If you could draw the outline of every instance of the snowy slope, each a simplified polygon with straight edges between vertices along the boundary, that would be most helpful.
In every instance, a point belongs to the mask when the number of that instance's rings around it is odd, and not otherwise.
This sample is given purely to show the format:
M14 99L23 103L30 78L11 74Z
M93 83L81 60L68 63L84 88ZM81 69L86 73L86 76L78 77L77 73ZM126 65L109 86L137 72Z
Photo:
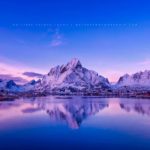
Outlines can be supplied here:
M12 92L16 93L21 92L26 92L34 90L35 88L36 83L40 82L38 81L32 80L32 81L24 85L18 85L12 80L4 80L0 79L0 92L4 92L2 91L7 92Z
M41 83L36 87L43 89L49 90L56 89L64 89L70 88L78 90L90 89L95 88L106 88L110 86L109 81L105 78L99 75L95 72L87 69L83 67L81 63L78 59L75 58L73 59L65 65L59 66L57 66L53 68L51 68L50 72L46 75L45 75L41 81Z
M121 77L120 78L117 84L119 86L137 86L146 87L150 87L150 71L147 70L143 72L140 72L130 75L127 74Z

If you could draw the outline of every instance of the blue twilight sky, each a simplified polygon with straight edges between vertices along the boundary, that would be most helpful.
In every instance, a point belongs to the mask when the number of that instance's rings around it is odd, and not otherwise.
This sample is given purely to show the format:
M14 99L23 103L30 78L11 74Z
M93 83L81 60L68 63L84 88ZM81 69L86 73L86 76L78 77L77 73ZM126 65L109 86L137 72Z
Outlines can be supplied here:
M61 0L43 0L39 1L35 0L1 0L0 3L0 73L7 74L20 75L20 72L29 71L35 71L41 73L47 73L51 67L61 64L67 63L72 58L79 58L82 63L85 67L96 71L100 74L106 77L111 81L115 81L122 75L126 73L133 73L145 69L150 70L150 1L138 0Z

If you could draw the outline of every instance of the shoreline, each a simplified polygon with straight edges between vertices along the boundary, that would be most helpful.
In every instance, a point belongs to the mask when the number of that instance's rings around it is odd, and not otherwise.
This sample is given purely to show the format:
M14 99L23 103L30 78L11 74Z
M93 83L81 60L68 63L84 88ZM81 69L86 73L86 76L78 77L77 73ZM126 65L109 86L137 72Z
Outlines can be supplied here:
M16 94L12 95L0 95L0 101L10 101L21 98L31 98L36 97L34 98L43 97L53 96L57 99L71 99L76 96L78 96L84 99L93 98L98 98L96 99L101 98L128 98L143 99L150 99L150 95L124 95L126 94L122 95L115 95L111 94L107 95L94 95L78 94L44 94L38 93L40 94L18 94L14 95Z

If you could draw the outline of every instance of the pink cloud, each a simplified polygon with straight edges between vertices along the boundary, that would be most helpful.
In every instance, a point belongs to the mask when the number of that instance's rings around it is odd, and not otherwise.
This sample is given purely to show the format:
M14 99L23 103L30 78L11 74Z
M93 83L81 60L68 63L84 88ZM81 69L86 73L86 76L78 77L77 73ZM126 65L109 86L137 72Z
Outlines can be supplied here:
M29 67L26 66L18 62L16 62L6 59L5 62L3 58L3 62L0 62L0 75L3 75L7 77L9 75L12 79L15 78L21 78L23 82L24 81L30 81L34 79L38 79L36 78L27 76L22 73L29 71L33 71L41 73L45 72L40 70L39 70L35 68Z

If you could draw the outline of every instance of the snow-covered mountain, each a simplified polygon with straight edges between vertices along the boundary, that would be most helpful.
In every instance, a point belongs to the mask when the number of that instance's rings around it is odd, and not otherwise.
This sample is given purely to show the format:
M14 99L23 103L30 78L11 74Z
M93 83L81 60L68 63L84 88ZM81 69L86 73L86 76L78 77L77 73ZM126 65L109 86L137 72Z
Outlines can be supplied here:
M132 75L127 74L121 77L120 78L116 85L111 85L108 80L94 71L84 68L81 63L78 59L74 58L69 62L65 65L57 66L53 68L51 68L48 74L44 75L43 75L42 79L40 79L37 81L33 80L23 85L18 85L12 80L8 80L0 79L0 95L6 95L10 93L21 95L29 96L40 96L52 94L56 94L82 95L82 94L87 95L113 96L138 96L142 97L143 96L150 97L150 71L139 72Z
M12 80L4 80L0 79L0 93L4 92L13 93L22 93L31 91L35 90L35 86L39 81L39 80L37 81L33 80L26 84L22 85L18 85Z
M118 82L117 83L118 86L132 86L136 87L134 86L141 87L150 87L150 71L147 70L143 72L140 72L130 75L127 74L121 77L120 78Z
M17 85L13 80L4 80L0 79L0 90L1 92L5 91L10 92L17 92L21 91L22 87L21 89L21 86Z
M105 78L99 75L94 71L89 70L83 67L81 63L78 59L75 58L73 59L65 65L57 66L53 68L52 67L50 71L47 75L43 76L43 78L40 83L38 83L36 87L37 87L38 90L44 90L48 91L55 90L61 90L77 91L81 91L95 89L97 88L102 89L110 87L110 85L109 81Z
M34 91L36 86L41 80L36 80L38 81L33 80L29 82L28 83L23 85L22 87L22 91L28 92L29 91Z

